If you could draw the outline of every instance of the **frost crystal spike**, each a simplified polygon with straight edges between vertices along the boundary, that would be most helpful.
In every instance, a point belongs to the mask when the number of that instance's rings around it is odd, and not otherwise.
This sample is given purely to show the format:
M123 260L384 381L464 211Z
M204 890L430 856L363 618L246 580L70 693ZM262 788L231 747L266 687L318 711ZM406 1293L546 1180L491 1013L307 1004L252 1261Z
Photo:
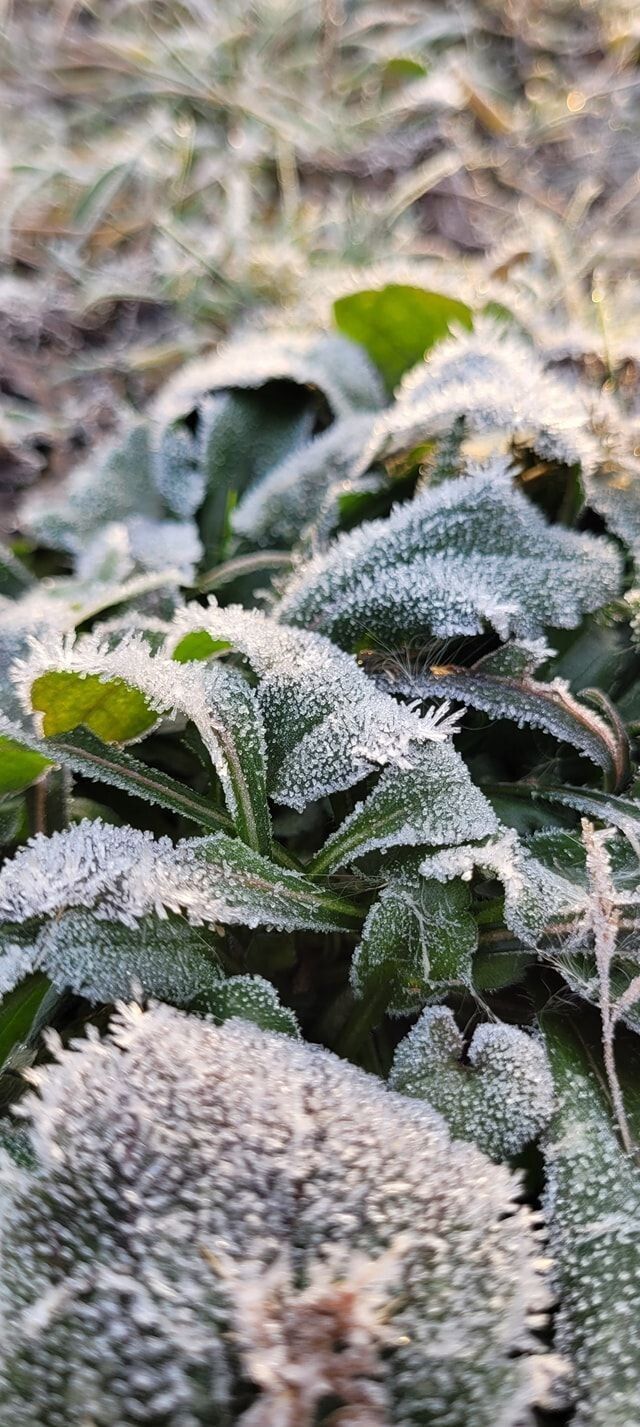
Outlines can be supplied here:
M0 1398L3 1419L19 1427L140 1427L313 1427L328 1396L336 1402L336 1423L373 1427L490 1427L526 1424L534 1392L536 1343L528 1318L546 1301L529 1214L517 1201L518 1182L472 1147L451 1141L442 1119L426 1107L388 1092L380 1082L320 1049L233 1020L218 1028L164 1007L121 1014L108 1041L93 1038L58 1054L58 1064L32 1076L41 1092L27 1101L35 1168L22 1170L3 1155Z

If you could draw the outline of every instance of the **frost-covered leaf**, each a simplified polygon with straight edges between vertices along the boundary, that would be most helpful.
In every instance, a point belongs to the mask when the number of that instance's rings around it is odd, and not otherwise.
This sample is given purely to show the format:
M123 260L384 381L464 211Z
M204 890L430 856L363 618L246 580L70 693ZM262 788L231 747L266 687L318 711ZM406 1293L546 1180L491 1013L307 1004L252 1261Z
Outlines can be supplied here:
M426 1008L413 1028L397 1048L389 1080L390 1088L428 1102L443 1115L454 1137L475 1142L485 1153L498 1160L518 1154L547 1127L554 1108L553 1082L543 1042L515 1026L497 1022L480 1025L473 1033L464 1060L465 1042L451 1010L444 1005Z
M572 809L592 819L596 819L606 825L616 827L626 835L632 845L640 846L640 799L611 794L595 789L564 785L555 787L541 783L504 785L504 792L507 785L512 796L530 799L534 802Z
M150 995L180 1005L196 1005L207 1010L214 1010L212 992L222 977L221 968L203 933L181 918L145 915L132 927L115 920L105 920L80 906L53 916L37 931L30 945L22 947L22 957L11 960L12 932L0 927L0 942L4 943L0 957L0 986L3 992L11 989L12 965L16 984L28 973L41 971L58 989L68 988L91 1001L112 1002L139 994Z
M231 819L207 798L162 771L135 758L127 751L104 743L86 728L77 728L52 740L33 740L50 758L77 773L116 788L150 803L170 810L209 831L232 830L233 826Z
M0 918L13 924L29 923L35 918L58 918L70 909L83 908L105 922L115 921L134 930L142 917L182 911L192 925L237 924L252 927L264 925L279 929L347 929L358 925L359 915L349 902L319 887L299 873L283 869L238 841L221 834L171 843L168 838L154 839L149 832L84 820L48 838L40 834L27 843L0 871Z
M334 304L333 312L337 327L349 337L363 346L384 376L389 388L393 389L405 371L419 361L432 346L447 335L453 323L471 328L472 315L468 306L452 297L420 288L392 283L377 289L367 289L339 298Z
M600 767L614 786L620 786L628 778L629 755L626 737L571 693L568 683L559 677L544 683L533 678L533 671L548 651L529 646L509 644L495 653L486 656L470 667L451 665L433 667L415 675L392 677L393 691L411 699L432 699L440 694L449 701L478 709L496 718L512 720L520 727L528 725L542 729L556 739L570 744Z
M498 825L492 809L482 793L472 783L465 764L450 743L425 745L416 752L408 769L393 768L385 771L372 791L354 810L329 839L312 864L315 872L332 871L373 850L403 846L456 844L482 838L495 831Z
M449 847L426 856L419 865L423 876L446 882L457 876L470 881L476 868L485 878L500 880L504 889L504 916L507 927L527 946L535 945L553 924L564 919L577 917L586 905L586 882L577 883L573 869L573 844L579 844L579 839L569 837L569 843L562 842L562 851L566 853L559 866L554 864L554 854L559 850L555 834L541 834L527 847L513 830L500 830L496 836L474 846Z
M26 566L12 552L3 543L0 547L0 598L14 598L24 593L33 584L33 578Z
M281 1003L274 987L260 975L240 975L231 977L218 983L211 994L209 1011L213 1019L222 1022L232 1018L238 1018L251 1022L264 1030L286 1034L299 1039L300 1035L295 1013Z
M409 870L393 876L367 915L360 942L354 954L351 972L352 987L358 996L373 997L381 987L386 994L386 1009L389 1014L404 1015L418 1009L434 992L454 984L470 984L472 959L478 940L477 926L470 912L469 886L459 880L444 885L426 879Z
M49 491L44 495L35 492L24 505L23 524L43 544L81 554L87 541L103 526L113 522L125 522L130 518L146 517L156 519L162 516L162 507L152 481L148 426L144 420L134 420L118 435L98 449L87 462L76 468L54 501Z
M634 434L629 433L628 447L621 457L602 461L595 471L587 473L584 481L586 501L601 516L610 532L619 537L630 550L636 569L640 567L640 462L634 447L638 442Z
M448 849L428 855L419 866L424 876L446 881L459 875L470 880L476 868L484 878L501 880L504 890L504 923L524 947L534 948L563 975L573 990L598 1005L601 992L593 934L593 908L584 840L575 833L557 829L538 831L525 842L512 830L504 831L481 846ZM640 864L636 850L623 838L619 838L608 848L612 885L612 904L627 929L613 958L612 987L616 999L625 995L638 973L637 935L640 924ZM628 1001L622 1018L637 1029L640 1024L632 999Z
M232 525L236 534L259 546L289 546L295 544L307 526L318 518L333 489L343 487L353 463L365 444L371 429L371 416L353 415L336 422L320 435L302 446L273 468L244 495L233 513Z
M136 563L131 559L128 535L124 526L109 526L87 545L85 552L89 569L93 563L92 578L62 577L41 582L19 599L0 602L0 643L22 638L25 644L29 636L42 636L53 630L64 634L115 609L129 608L129 618L134 619L133 609L142 614L143 609L153 619L149 604L163 605L166 614L175 608L178 588L186 581L186 571L173 564L163 564L162 568L128 575ZM8 671L11 661L9 656L5 666ZM172 552L179 556L179 549Z
M335 1403L345 1424L429 1423L430 1427L518 1427L535 1397L536 1343L529 1316L547 1306L547 1294L532 1219L513 1176L471 1146L452 1141L440 1116L326 1052L236 1019L218 1027L164 1006L122 1011L105 1041L95 1034L70 1051L56 1050L57 1063L29 1075L39 1090L23 1106L36 1166L21 1171L5 1157L2 1166L2 1275L7 1324L0 1353L0 1409L6 1421L32 1427L57 1419L72 1427L86 1423L88 1410L105 1427L186 1422L190 1426L309 1427Z
M413 767L414 754L421 744L446 740L452 728L445 715L435 720L429 710L421 717L376 688L352 658L318 635L279 624L263 614L233 606L222 609L211 603L206 610L193 606L177 614L166 648L179 660L186 657L203 659L229 646L243 656L259 681L255 696L264 724L268 761L268 789L274 800L301 811L313 800L354 785L372 771L387 764L399 768Z
M155 486L166 508L182 520L195 515L203 501L206 488L206 474L201 458L200 442L188 425L177 419L163 426L157 423L151 427L152 459L152 473Z
M640 1173L634 1157L623 1153L599 1084L574 1031L566 1021L546 1015L542 1022L553 1075L557 1107L544 1146L547 1175L544 1209L560 1302L557 1336L558 1348L571 1357L574 1367L577 1404L576 1427L626 1427L640 1419L640 1361L637 1350L637 1318L640 1307L640 1245L637 1232L640 1218Z
M336 417L345 415L354 410L372 410L383 404L384 396L379 376L359 345L342 336L313 331L265 330L247 337L240 336L223 345L213 354L186 365L167 384L161 398L163 412L182 413L199 397L222 390L259 388L272 381L287 381L321 392Z
M219 775L231 817L240 835L252 846L268 853L272 841L266 791L266 752L261 717L253 691L238 670L194 663L178 665L161 652L153 655L142 638L134 633L113 646L93 636L85 636L74 644L53 638L35 646L29 659L16 665L15 677L26 705L42 715L42 733L53 738L83 724L106 742L125 742L141 736L158 723L160 716L181 714L194 723Z
M519 490L513 487L508 465L498 457L476 471L418 495L412 502L396 508L388 518L363 524L358 530L340 536L327 551L299 565L276 611L281 620L317 630L350 648L363 639L378 641L382 646L433 635L444 638L480 634L488 624L501 635L532 639L543 634L545 625L573 629L587 611L598 608L618 592L621 574L620 556L610 541L550 524Z
M311 432L312 414L306 401L277 400L263 393L235 391L207 397L198 408L197 436L200 454L199 459L204 475L204 498L198 514L198 523L204 548L206 566L215 567L223 556L231 528L232 517L236 502L243 492L262 479L298 448Z
M497 450L533 449L540 458L591 471L602 457L602 447L591 429L590 416L594 398L589 389L545 370L532 345L500 324L478 318L473 332L461 332L435 346L424 361L408 372L399 389L395 403L378 417L369 445L354 475L377 461L398 456L451 431L456 422L463 417L465 434L487 434Z

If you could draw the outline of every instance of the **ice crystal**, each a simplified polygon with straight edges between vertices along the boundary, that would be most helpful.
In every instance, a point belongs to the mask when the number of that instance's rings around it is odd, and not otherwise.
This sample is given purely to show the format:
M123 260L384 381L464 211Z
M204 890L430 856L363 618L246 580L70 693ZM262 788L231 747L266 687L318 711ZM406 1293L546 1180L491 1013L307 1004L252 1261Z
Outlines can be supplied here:
M473 332L462 331L435 346L424 361L405 375L392 408L378 417L369 445L355 471L366 469L372 462L411 449L450 430L461 416L467 433L489 432L515 445L531 447L544 459L570 465L579 464L587 471L594 469L603 452L589 424L591 396L588 390L546 371L530 342L490 322L477 321Z
M420 1008L429 997L454 985L470 986L471 982L472 959L478 940L477 924L471 914L469 888L460 879L444 884L426 880L409 867L394 873L366 917L360 942L354 954L351 971L351 982L356 995L376 994L384 987L387 1013L393 1015L406 1015Z
M41 917L55 918L70 909L85 908L101 921L115 921L134 930L144 916L184 912L193 925L239 924L249 926L266 925L280 929L338 927L344 925L344 904L319 890L299 873L281 869L245 845L222 834L171 843L168 838L154 839L151 833L86 819L49 838L39 833L0 869L0 919L17 924Z
M637 1348L637 1323L640 1310L640 1256L638 1234L640 1215L640 1177L635 1159L622 1151L595 1077L558 1045L552 1057L557 1107L544 1147L547 1175L544 1209L561 1301L558 1329L558 1347L573 1359L577 1404L574 1427L628 1427L640 1420L640 1361Z
M40 1091L26 1103L35 1167L21 1170L5 1156L2 1172L2 1347L0 1351L0 1406L15 1427L78 1427L90 1420L103 1427L230 1425L249 1427L312 1427L328 1396L336 1403L336 1422L384 1427L521 1425L528 1421L536 1346L528 1316L546 1303L528 1211L517 1203L518 1182L473 1147L451 1141L440 1117L323 1050L231 1020L220 1029L164 1007L123 1012L105 1042L93 1035L73 1051L58 1051L58 1064L31 1075Z
M262 613L233 606L222 609L212 603L206 610L192 607L177 613L167 647L189 652L189 637L197 632L206 632L213 648L225 641L244 657L259 680L257 702L263 719L267 744L270 792L277 802L302 810L310 801L353 785L376 768L387 765L413 767L413 756L420 743L445 741L453 730L445 709L427 711L421 716L376 688L354 660L320 635L282 625Z
M272 470L243 497L234 513L232 523L236 533L258 545L292 545L297 541L305 528L319 516L333 488L342 485L366 441L371 429L371 416L353 415L335 423L325 432L290 455Z
M458 844L481 838L495 831L498 825L491 805L471 780L465 763L450 744L441 743L417 748L410 768L385 770L375 787L363 801L358 802L319 854L315 866L324 870L337 868L370 851L403 846Z
M482 844L446 848L425 857L419 866L423 875L444 881L457 877L470 881L476 868L486 877L502 882L505 896L504 913L506 924L524 944L535 945L547 929L560 919L577 917L586 910L588 901L586 886L562 868L556 868L546 859L525 846L513 829L502 831ZM546 835L542 834L532 842L534 847L544 854Z
M511 634L527 639L540 637L546 625L573 629L587 611L595 609L619 592L621 559L612 542L550 525L522 493L513 487L507 462L498 457L460 478L426 490L411 502L396 508L389 518L373 521L339 537L327 551L298 566L276 611L282 621L313 628L348 646L362 638L378 639L387 647L390 640L479 634L488 623L505 639Z
M74 642L53 637L40 642L33 640L30 658L15 663L12 673L26 709L32 710L32 687L39 676L53 672L79 676L80 680L93 675L103 682L121 683L141 693L149 709L161 716L183 715L194 723L219 775L231 816L238 819L240 815L239 803L245 795L245 817L251 813L249 794L245 791L241 755L260 780L260 770L265 758L264 734L260 715L253 692L238 671L194 663L180 666L161 652L152 654L140 633L132 633L113 645L92 634ZM265 814L266 794L261 786L257 815Z
M384 393L378 374L361 347L342 336L314 331L268 330L249 336L239 335L219 348L216 353L187 364L168 382L155 406L157 419L174 420L192 408L208 393L233 389L258 388L271 381L286 380L318 390L323 394L336 417L349 415L352 411L376 409L384 404Z
M453 1135L472 1142L493 1158L500 1159L517 1154L548 1125L554 1107L553 1082L543 1042L514 1026L501 1023L482 1024L474 1032L463 1064L464 1039L455 1022L453 1012L446 1006L428 1007L396 1051L389 1082L391 1088L427 1101L443 1115Z

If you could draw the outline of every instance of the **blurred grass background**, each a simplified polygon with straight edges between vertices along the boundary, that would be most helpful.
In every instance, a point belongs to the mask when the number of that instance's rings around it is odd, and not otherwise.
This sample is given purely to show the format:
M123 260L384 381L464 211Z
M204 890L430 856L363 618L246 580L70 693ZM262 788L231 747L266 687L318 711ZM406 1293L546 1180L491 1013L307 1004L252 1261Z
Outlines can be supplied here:
M469 0L387 4L356 0L4 0L0 57L0 242L0 489L8 515L21 489L43 475L57 479L116 423L123 405L140 407L179 363L210 345L248 312L283 305L308 317L348 285L364 285L371 265L398 271L419 261L435 272L441 288L463 295L470 285L532 327L558 361L578 361L635 389L640 343L638 264L640 200L640 5L633 0Z

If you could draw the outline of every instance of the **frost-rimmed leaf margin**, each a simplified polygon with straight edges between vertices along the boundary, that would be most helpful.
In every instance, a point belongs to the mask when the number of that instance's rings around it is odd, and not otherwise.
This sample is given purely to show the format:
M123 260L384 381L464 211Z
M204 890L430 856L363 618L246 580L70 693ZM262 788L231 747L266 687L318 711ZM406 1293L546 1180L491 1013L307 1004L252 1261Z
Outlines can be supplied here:
M317 630L349 649L363 640L383 647L433 635L443 639L481 634L487 626L502 637L529 640L544 637L546 627L575 628L588 611L595 610L619 594L622 570L620 553L611 540L549 524L541 513L513 483L513 470L505 458L495 457L481 465L469 466L463 475L416 495L412 501L396 507L388 518L366 522L352 532L340 535L325 552L302 561L286 583L274 613L282 622Z

